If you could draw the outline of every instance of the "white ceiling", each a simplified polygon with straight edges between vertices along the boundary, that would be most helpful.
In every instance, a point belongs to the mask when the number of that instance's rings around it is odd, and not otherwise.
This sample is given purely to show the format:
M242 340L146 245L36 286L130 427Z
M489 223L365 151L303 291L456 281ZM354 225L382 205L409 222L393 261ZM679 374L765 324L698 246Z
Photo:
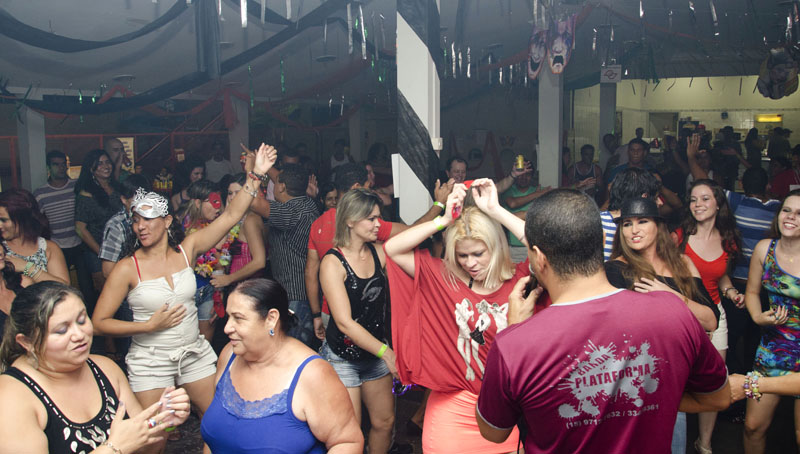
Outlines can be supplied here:
M72 53L61 53L33 47L0 34L0 75L11 90L22 94L31 85L35 91L74 94L79 88L85 97L120 82L114 76L131 74L135 78L121 82L140 93L196 71L194 5L159 30L129 42L95 50ZM708 1L696 1L695 23L685 0L644 0L645 20L664 30L645 29L645 42L653 47L656 73L662 77L754 74L767 52L759 37L763 29L771 42L780 39L784 8L775 0L715 0L720 26L720 37L714 37ZM132 32L163 14L179 0L29 0L0 0L0 7L24 24L71 38L90 40L104 40ZM323 52L323 28L321 22L250 62L255 95L262 99L281 99L280 62L283 58L287 95L326 80L361 56L358 47L354 55L348 55L346 33L342 27L329 25L327 53L338 57L332 62L322 63L316 60ZM496 61L524 51L530 36L533 0L440 0L442 34L451 42L455 36L459 5L463 13L462 50L470 45L474 59L485 56L491 46ZM600 59L591 56L592 29L614 23L617 44L629 50L642 41L642 27L636 23L640 9L638 0L607 0L597 2L579 28L576 49L567 71L568 81L599 69ZM261 24L257 16L250 15L246 30L241 27L238 2L222 0L221 60L225 61L285 29L285 25ZM366 24L371 28L369 42L380 34L380 14L384 16L385 48L392 53L395 45L396 0L371 0L363 3ZM347 95L348 99L387 90L370 71L363 71L359 77L318 94L322 97ZM243 93L249 90L246 64L216 80L194 89L187 96L203 99L228 83ZM291 0L293 20L321 6L326 0ZM631 76L653 75L643 69L647 59L641 55L631 61ZM588 5L582 0L556 0L561 10L575 12ZM281 16L286 16L286 0L267 0L267 6ZM669 10L673 11L672 34L667 33ZM330 17L345 19L343 7ZM749 7L751 3L757 5L756 16ZM680 37L675 34L694 36L702 40ZM599 42L605 41L600 28Z

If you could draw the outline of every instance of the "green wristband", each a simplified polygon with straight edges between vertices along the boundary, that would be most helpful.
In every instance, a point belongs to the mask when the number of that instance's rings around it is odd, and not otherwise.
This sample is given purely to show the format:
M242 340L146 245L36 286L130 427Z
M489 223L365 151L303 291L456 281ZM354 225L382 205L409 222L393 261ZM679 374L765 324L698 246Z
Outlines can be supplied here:
M376 357L380 359L384 354L388 348L388 346L387 344L383 344L376 355Z

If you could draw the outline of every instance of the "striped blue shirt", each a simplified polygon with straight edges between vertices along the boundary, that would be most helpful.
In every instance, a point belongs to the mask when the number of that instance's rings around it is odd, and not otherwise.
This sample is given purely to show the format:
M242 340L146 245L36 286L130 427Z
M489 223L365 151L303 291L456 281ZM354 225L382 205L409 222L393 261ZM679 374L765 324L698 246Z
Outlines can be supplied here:
M744 279L748 278L750 258L757 243L764 238L776 213L779 209L781 202L777 200L770 200L765 203L755 197L747 197L742 194L725 190L732 211L735 215L737 228L740 230L742 238L742 252L737 258L736 264L733 275L734 278Z
M609 211L602 211L600 213L603 231L604 233L604 246L603 250L604 254L604 261L610 261L614 239L617 229L617 225Z

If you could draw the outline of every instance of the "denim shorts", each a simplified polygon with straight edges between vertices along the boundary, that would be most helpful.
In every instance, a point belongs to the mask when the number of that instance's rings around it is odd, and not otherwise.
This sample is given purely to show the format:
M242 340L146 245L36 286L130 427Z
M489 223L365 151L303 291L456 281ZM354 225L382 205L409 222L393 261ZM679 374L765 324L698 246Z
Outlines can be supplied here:
M213 296L215 289L214 285L208 284L201 287L196 290L195 301L198 313L198 319L201 321L207 321L211 319L214 312L214 305Z
M330 363L346 388L352 388L361 386L364 382L378 379L391 373L384 360L376 357L371 358L359 361L349 361L342 358L335 354L330 348L326 341L324 342L320 350L320 355Z

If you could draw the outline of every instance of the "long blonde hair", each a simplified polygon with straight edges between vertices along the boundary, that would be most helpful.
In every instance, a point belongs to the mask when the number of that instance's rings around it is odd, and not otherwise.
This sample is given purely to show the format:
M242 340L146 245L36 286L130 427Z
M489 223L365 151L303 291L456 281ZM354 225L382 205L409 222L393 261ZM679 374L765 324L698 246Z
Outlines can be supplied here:
M486 245L491 258L483 284L485 288L496 288L514 276L515 268L510 258L509 248L505 234L500 224L490 218L476 207L466 207L459 218L444 231L445 249L444 261L449 279L455 288L459 277L465 273L457 261L455 249L458 242L464 240L474 240L481 241Z

